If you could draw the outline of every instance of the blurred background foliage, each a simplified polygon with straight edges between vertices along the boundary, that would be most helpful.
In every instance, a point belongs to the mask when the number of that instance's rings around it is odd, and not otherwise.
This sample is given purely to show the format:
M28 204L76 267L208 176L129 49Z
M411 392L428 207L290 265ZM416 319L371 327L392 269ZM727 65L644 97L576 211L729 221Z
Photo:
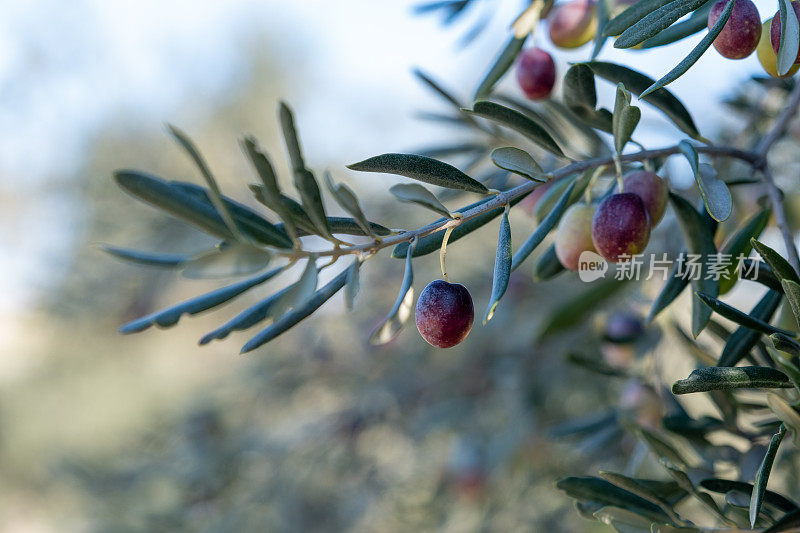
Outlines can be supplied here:
M602 338L606 317L619 311L644 315L661 282L626 291L602 311L590 313L566 334L538 343L536 334L550 311L584 289L571 274L547 283L534 283L529 267L520 269L490 327L476 326L466 343L447 351L431 349L410 327L388 347L369 348L367 335L395 299L403 264L386 256L371 262L362 272L362 291L356 311L345 316L341 295L280 340L247 357L237 357L241 337L196 349L196 339L245 305L186 320L168 333L156 330L132 337L119 337L115 329L125 321L216 286L216 282L180 280L168 272L131 266L103 256L94 245L100 241L178 253L200 251L212 243L198 233L130 200L109 179L114 168L140 168L171 179L198 180L191 165L158 127L140 124L133 111L109 116L90 136L75 167L28 189L25 201L34 201L38 192L68 199L80 215L62 227L51 217L53 229L69 235L69 250L45 259L58 279L14 312L14 334L6 336L0 390L0 531L338 531L342 530L543 531L602 530L605 526L583 520L552 483L565 474L593 473L598 469L626 471L638 445L610 421L632 413L641 424L658 424L663 408L657 381L652 390L620 373L611 378L570 362L579 359L624 366L651 365L668 383L689 373L694 363L672 322L686 330L687 295L647 333L648 345L611 344ZM262 34L238 50L246 71L224 92L189 99L177 114L203 151L228 195L251 205L245 184L253 179L235 140L243 133L254 133L286 177L274 106L283 97L303 110L297 51L292 60L262 51L282 49L280 42ZM394 132L375 129L360 134L373 139L362 150L359 135L344 141L355 147L339 159L308 157L362 192L372 192L364 208L370 218L390 227L405 227L428 212L390 202L382 182L341 172L343 158L354 160L376 146L397 146ZM743 81L740 89L727 91L736 112L705 128L745 146L777 110L783 90ZM448 248L449 275L471 288L479 310L488 298L496 237L496 222ZM776 152L776 176L788 194L795 192L797 128ZM740 187L729 231L755 212L761 193L758 187ZM607 422L587 439L556 438L569 430L562 424L588 415ZM680 251L673 218L666 221L651 241L651 249ZM438 257L432 256L415 261L416 290L438 275ZM512 232L524 236L534 224L523 208L512 211ZM468 60L476 73L488 65L484 51L498 48L495 37ZM12 214L19 199L11 186L0 188L0 204ZM436 140L449 130L417 121L420 138ZM323 127L336 136L335 124L317 124L300 111L300 133ZM638 362L635 357L661 335L665 339L651 358ZM695 416L714 408L699 396L688 401ZM730 299L747 307L755 295L738 287ZM667 170L677 186L688 182L678 166ZM717 352L721 343L706 331L699 340ZM274 290L269 284L241 299L249 302ZM798 479L788 471L770 482L778 485ZM766 241L775 244L778 236L767 232Z

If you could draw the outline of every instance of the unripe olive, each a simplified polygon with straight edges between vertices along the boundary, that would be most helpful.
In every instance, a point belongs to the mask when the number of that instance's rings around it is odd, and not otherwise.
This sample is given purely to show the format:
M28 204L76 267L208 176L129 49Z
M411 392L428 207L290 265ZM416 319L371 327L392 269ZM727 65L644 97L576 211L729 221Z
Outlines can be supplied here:
M595 206L587 204L574 204L567 209L563 215L556 232L555 241L555 251L560 263L566 268L574 271L578 270L580 254L586 251L594 251L591 232L591 225L595 210Z
M651 230L659 223L663 216L667 205L669 190L666 181L661 178L656 174L652 172L644 170L635 170L625 175L623 182L624 192L629 192L635 194L641 198L644 203L649 215Z
M580 47L594 38L598 26L595 3L590 0L570 0L553 8L548 17L550 39L555 46L568 49Z
M601 201L594 215L591 228L592 239L596 250L605 260L612 262L618 262L623 255L634 255L643 251L648 243L650 232L649 216L644 203L640 197L635 194L627 192L608 196Z
M750 55L757 47L761 34L762 29L760 16L756 7L751 0L736 0L730 15L723 28L713 43L718 52L723 56L730 59L741 59ZM730 0L719 0L713 5L708 17L708 28L711 29L718 20Z
M762 29L762 34L757 49L757 54L759 61L767 74L776 78L789 77L796 73L800 67L800 63L795 63L783 77L779 75L777 67L777 55L772 46L771 39L771 26L773 18L763 22Z
M517 63L516 76L519 86L527 97L534 100L547 98L551 93L555 83L556 75L556 67L551 55L543 49L537 47L525 50L521 53Z
M449 348L461 342L468 334L472 326L474 318L474 311L472 299L466 287L460 284L453 284L443 280L435 280L428 284L423 290L420 295L415 308L415 319L418 330L424 339L431 345L441 348Z
M780 12L777 12L772 19L770 30L770 37L772 46L775 53L778 54L781 37L781 31ZM794 15L800 19L800 0L793 0L791 4L794 10ZM799 48L795 64L800 63L800 50Z

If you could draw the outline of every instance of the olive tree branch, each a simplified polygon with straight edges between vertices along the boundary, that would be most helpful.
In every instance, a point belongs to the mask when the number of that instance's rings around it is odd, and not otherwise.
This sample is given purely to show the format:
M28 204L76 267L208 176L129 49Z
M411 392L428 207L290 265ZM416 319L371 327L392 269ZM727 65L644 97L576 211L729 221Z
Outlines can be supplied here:
M516 187L500 193L483 203L465 211L458 211L461 216L453 219L439 220L411 231L400 231L396 234L385 237L378 241L365 244L335 248L324 251L312 252L316 257L337 257L355 254L373 254L381 249L402 243L440 231L453 228L486 212L507 205L513 200L530 192L545 183L529 181ZM613 165L617 156L604 156L571 163L549 173L552 182L589 169ZM714 156L738 159L757 167L762 158L758 153L740 150L732 147L696 146L698 152ZM658 149L646 150L623 155L618 158L622 163L649 160L679 153L679 147L675 145ZM286 252L276 250L279 255L292 258L300 258L313 254L305 250Z

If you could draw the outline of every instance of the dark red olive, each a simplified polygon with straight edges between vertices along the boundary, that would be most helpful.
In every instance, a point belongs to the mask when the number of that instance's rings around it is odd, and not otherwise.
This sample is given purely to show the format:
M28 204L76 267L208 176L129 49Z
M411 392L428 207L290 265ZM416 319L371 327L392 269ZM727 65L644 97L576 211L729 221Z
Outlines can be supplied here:
M608 196L599 203L592 222L592 239L596 250L606 261L615 262L620 260L623 255L635 255L641 253L645 248L649 240L650 228L649 216L644 203L639 196L633 193L621 193Z
M474 311L472 299L466 287L460 284L453 284L443 280L435 280L427 285L420 294L415 310L415 319L418 330L424 339L431 345L441 348L448 348L460 343L468 334L472 326L474 318Z
M634 341L641 337L644 332L644 325L642 317L638 314L630 311L619 311L610 315L606 321L603 336L605 340L614 343L629 343Z
M624 192L634 193L642 199L647 209L650 220L651 229L657 225L663 217L667 204L669 189L665 180L661 178L655 173L644 170L635 170L625 175L623 183Z
M757 47L761 34L761 20L758 10L751 0L736 0L730 15L722 30L713 42L714 46L721 55L730 59L742 59L750 55ZM713 6L708 16L707 25L710 30L718 20L730 0L718 0Z
M534 100L543 99L549 96L554 86L556 77L556 69L555 64L550 54L541 48L530 48L521 53L517 63L516 76L519 86L528 98Z

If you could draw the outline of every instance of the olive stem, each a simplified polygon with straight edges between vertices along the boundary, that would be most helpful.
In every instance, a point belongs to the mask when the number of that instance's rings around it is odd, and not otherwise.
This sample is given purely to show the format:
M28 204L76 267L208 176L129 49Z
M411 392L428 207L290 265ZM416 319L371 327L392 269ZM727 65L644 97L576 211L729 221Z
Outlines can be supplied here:
M440 251L440 266L443 278L445 281L449 281L447 275L445 263L446 253L446 249L448 242L450 236L455 226L451 226L446 229L442 243Z

